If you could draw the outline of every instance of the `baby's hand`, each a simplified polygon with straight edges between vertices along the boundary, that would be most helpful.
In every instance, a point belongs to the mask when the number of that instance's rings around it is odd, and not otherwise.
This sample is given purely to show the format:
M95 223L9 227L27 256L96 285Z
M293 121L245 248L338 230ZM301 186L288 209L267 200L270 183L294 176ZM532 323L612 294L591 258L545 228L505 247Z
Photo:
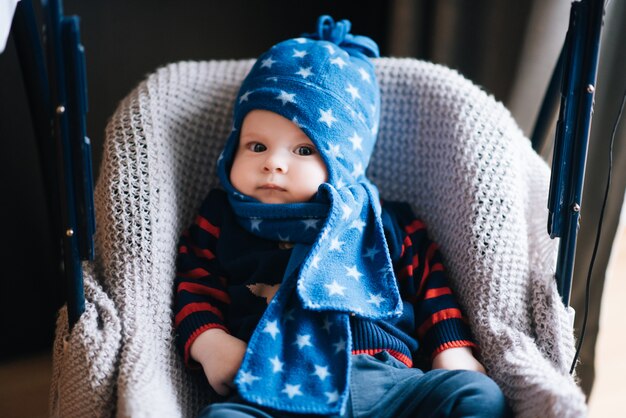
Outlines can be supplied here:
M240 367L246 352L247 346L245 342L231 335L220 329L211 329L201 334L193 343L190 350L192 358L201 364L210 385L220 395L225 396L229 394L234 387L234 379Z
M434 358L432 364L432 369L445 369L454 370L458 369L478 371L484 374L486 373L484 366L472 355L472 350L468 347L460 347L456 348L451 348L443 351Z

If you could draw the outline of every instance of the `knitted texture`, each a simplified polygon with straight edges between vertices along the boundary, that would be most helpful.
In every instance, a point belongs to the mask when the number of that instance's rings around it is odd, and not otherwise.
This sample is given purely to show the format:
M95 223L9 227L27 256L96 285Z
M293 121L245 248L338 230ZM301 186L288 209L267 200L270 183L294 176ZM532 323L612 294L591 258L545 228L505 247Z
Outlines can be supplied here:
M411 59L379 59L374 61L381 89L381 117L379 138L367 173L385 199L409 201L426 224L445 257L452 287L467 315L481 351L481 360L508 398L518 417L576 417L586 415L584 397L567 371L575 350L570 321L554 286L555 242L549 239L545 229L549 174L548 166L537 156L505 108L459 74L447 68ZM205 194L217 185L214 166L231 128L232 104L241 82L254 61L179 62L160 69L137 87L119 106L107 128L104 156L95 194L97 210L96 261L85 266L87 311L68 335L65 309L60 312L55 345L51 407L53 416L194 416L209 400L204 376L186 371L173 346L172 303L177 239L196 213Z

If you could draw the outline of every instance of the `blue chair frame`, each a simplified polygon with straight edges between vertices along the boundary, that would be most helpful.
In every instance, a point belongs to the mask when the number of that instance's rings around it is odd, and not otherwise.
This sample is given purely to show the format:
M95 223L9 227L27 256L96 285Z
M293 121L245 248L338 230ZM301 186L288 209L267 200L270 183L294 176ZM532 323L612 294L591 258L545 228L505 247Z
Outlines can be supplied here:
M95 219L93 197L93 183L90 141L86 134L87 90L84 49L80 41L79 19L75 16L64 17L61 0L43 0L47 42L42 43L31 0L22 0L17 6L12 26L12 33L15 40L26 89L36 137L45 188L50 210L49 216L59 247L55 249L62 264L69 321L73 326L85 310L85 302L81 261L94 259L94 247Z

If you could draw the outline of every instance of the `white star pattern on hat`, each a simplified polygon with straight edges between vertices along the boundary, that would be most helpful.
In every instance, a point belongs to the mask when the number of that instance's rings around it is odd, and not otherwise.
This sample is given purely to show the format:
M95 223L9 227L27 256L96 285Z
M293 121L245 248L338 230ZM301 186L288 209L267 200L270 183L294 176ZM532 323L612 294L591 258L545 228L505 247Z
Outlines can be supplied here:
M292 120L293 123L300 128L304 127L302 126L304 125L301 125L297 118L297 117L294 116Z
M355 131L353 135L349 139L353 146L353 150L361 150L362 152L362 144L363 138L358 135L356 131Z
M292 57L297 58L301 58L305 57L308 53L306 50L301 50L293 49L293 53Z
M326 151L328 154L334 158L343 158L343 155L341 154L340 147L338 144L336 145L329 144L329 148Z
M378 131L379 127L379 125L380 124L376 123L372 126L371 131L372 135L376 135Z
M337 57L332 59L331 58L330 63L331 63L338 66L341 70L346 64L346 63L341 57Z
M351 95L353 100L362 98L360 96L360 94L358 88L357 88L350 83L348 83L348 87L344 90L347 92Z
M280 94L276 98L276 99L281 101L283 105L283 107L287 103L296 103L295 98L295 93L287 93L286 91L282 90L281 90Z
M310 76L313 75L312 70L311 72L312 67L308 67L306 68L300 67L298 72L295 73L301 76L305 79Z
M352 214L353 210L352 208L345 204L343 204L341 205L342 215L342 220L347 220L350 216Z
M271 70L272 65L278 61L273 60L272 57L265 58L267 59L262 60L262 63L261 68L270 68Z
M245 93L240 96L239 102L240 104L245 101L248 101L249 95L253 92L251 91L246 91Z
M369 83L371 82L371 78L369 73L364 69L363 68L359 68L359 72L363 81L365 81Z
M320 109L321 118L317 121L325 122L328 127L331 127L333 123L337 121L337 119L333 116L332 111L332 109L324 110Z
M351 173L354 178L358 178L359 177L365 173L363 166L364 165L360 162L354 164L352 173Z

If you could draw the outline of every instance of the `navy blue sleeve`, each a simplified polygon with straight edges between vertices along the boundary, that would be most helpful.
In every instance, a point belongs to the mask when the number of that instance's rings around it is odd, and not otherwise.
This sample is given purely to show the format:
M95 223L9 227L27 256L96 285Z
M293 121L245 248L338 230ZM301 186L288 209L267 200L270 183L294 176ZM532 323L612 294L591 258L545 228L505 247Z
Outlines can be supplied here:
M230 302L230 298L226 291L227 279L221 274L215 252L220 235L220 215L223 210L223 205L227 203L221 191L215 190L210 192L201 207L191 226L185 231L180 239L178 249L174 311L174 321L177 345L184 357L185 365L196 366L190 358L190 347L198 336L209 329L218 328L228 331L224 323L224 313Z

